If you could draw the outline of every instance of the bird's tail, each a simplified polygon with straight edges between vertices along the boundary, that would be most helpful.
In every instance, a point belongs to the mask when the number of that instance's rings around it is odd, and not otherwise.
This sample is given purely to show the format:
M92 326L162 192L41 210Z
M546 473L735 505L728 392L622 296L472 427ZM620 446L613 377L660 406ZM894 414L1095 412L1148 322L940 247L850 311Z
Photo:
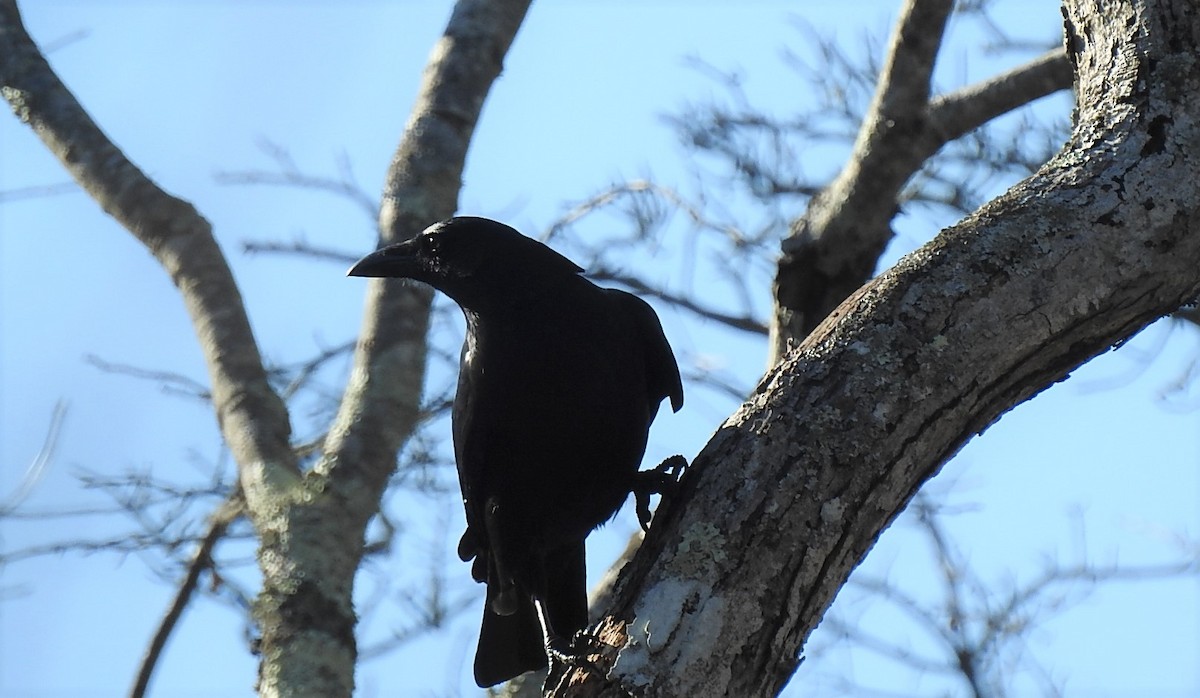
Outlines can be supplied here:
M515 613L505 616L498 615L492 609L493 585L489 585L484 609L479 642L474 664L474 677L479 687L489 687L520 675L526 672L546 668L547 660L542 638L542 631L532 599L522 597Z
M475 680L480 687L487 687L547 666L543 631L531 594L522 592L514 614L501 616L493 611L493 596L499 592L496 584L489 584L474 667ZM544 562L544 588L531 592L542 598L551 632L569 642L577 631L587 626L588 618L586 583L585 550L582 541L546 555Z

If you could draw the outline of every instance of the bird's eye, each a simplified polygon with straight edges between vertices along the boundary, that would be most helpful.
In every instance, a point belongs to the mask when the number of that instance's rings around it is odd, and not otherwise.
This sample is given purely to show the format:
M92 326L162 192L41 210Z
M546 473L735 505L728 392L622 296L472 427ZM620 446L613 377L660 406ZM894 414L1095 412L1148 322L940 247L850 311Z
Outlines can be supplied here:
M437 254L441 245L441 234L434 232L421 234L418 239L418 244L421 251L426 253Z

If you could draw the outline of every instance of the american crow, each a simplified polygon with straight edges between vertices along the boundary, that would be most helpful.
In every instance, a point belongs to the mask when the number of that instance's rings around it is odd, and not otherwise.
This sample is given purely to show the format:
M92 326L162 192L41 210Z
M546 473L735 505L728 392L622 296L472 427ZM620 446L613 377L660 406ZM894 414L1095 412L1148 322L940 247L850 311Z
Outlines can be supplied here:
M612 516L632 490L637 495L639 519L647 519L646 498L665 478L662 470L638 473L650 425L664 397L679 411L684 398L677 364L654 311L641 299L619 290L600 288L581 276L582 269L550 248L501 223L484 218L457 217L433 225L409 241L385 247L363 258L348 273L355 276L408 278L428 283L458 303L466 316L467 329L452 417L454 446L467 523L457 551L464 561L472 560L473 579L487 584L486 602L474 669L476 682L483 688L547 665L547 654L562 659L574 649L567 641L588 623L584 537Z

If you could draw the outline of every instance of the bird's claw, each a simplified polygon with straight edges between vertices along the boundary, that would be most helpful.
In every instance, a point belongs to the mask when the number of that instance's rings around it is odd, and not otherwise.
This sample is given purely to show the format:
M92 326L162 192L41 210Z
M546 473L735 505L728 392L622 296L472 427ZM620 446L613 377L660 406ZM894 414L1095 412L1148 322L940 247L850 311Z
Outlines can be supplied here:
M649 507L651 494L659 494L667 501L678 485L679 479L688 466L687 460L681 455L674 455L666 459L652 470L638 472L635 476L633 491L637 516L643 531L648 531L652 515Z
M603 677L607 674L588 658L582 641L586 639L583 631L579 631L571 642L559 637L547 640L546 645L546 654L552 664L557 664L568 669L582 669L598 676Z

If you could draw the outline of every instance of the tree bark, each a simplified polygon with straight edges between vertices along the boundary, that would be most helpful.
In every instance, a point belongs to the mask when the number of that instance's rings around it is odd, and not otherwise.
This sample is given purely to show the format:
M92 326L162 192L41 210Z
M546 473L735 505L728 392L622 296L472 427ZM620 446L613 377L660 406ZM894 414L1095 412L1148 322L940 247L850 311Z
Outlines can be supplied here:
M782 245L774 287L775 305L770 328L769 367L811 332L824 317L873 275L880 255L892 237L891 221L896 216L900 191L921 166L943 146L1008 111L1070 86L1071 72L1065 55L1060 49L988 81L931 99L930 82L947 19L953 7L952 0L907 0L896 25L875 94L864 120L850 159L832 183L813 199L803 216L796 219Z
M294 490L287 506L273 510L268 526L261 526L260 564L265 581L254 613L263 636L259 691L264 696L318 695L350 696L357 657L351 591L361 559L366 526L379 509L381 499L395 467L397 451L416 426L424 380L427 333L432 291L425 287L375 279L368 284L364 320L348 384L318 462ZM530 0L460 0L426 66L423 83L385 182L380 217L381 245L403 240L455 212L467 150L486 97L527 10Z
M968 440L1013 407L1200 293L1200 237L1190 230L1200 222L1200 190L1195 179L1200 139L1200 76L1194 51L1200 32L1200 16L1191 0L1072 0L1066 8L1066 48L1076 72L1077 123L1063 150L1037 173L855 292L767 375L748 401L722 425L683 479L675 504L659 514L641 550L620 575L613 601L594 630L597 662L608 675L578 670L554 678L553 695L750 696L776 694L793 673L804 642L853 568L921 485Z
M288 443L291 429L285 405L269 384L238 288L208 223L191 204L160 189L108 139L49 66L23 26L15 0L0 0L0 88L17 117L30 126L83 189L109 214L133 234L153 254L179 288L199 340L209 373L214 409L226 442L241 467L261 472L257 479L267 480L266 471L277 470L292 477L299 471Z
M259 537L258 559L264 582L253 613L261 634L258 691L265 696L348 696L353 692L356 651L351 588L361 559L366 522L377 512L399 448L415 427L424 375L425 339L431 293L426 289L378 282L369 285L366 315L350 381L317 466L302 473L290 443L290 421L285 403L270 386L238 289L209 224L192 205L161 190L109 141L50 68L22 25L15 0L0 0L0 88L17 116L31 127L87 192L152 252L180 289L207 361L216 413L225 440L237 462L247 513ZM467 148L485 98L528 8L529 0L460 0L427 66L422 90L388 174L380 223L383 243L402 239L455 212Z

